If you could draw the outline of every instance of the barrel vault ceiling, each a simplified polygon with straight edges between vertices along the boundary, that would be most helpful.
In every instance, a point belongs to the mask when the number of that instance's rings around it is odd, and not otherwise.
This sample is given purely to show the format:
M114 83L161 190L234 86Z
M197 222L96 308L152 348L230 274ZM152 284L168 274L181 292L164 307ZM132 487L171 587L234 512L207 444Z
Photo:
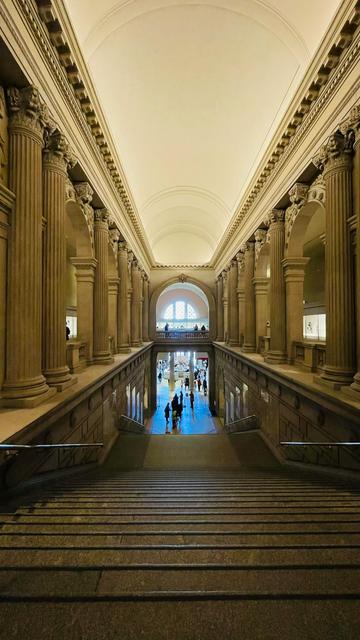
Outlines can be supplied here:
M209 262L251 177L341 2L334 0L199 0L63 0L99 98L156 261L165 264L203 264Z

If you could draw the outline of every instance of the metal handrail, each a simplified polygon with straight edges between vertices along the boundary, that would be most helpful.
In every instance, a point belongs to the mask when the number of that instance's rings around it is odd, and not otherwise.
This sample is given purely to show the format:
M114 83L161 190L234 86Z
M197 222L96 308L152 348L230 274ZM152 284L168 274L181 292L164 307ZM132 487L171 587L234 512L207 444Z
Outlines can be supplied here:
M356 446L360 446L360 442L310 442L292 441L287 442L280 442L280 446L315 446L340 447L342 446L347 447Z
M6 451L23 450L31 450L36 449L41 450L61 448L77 448L104 447L103 443L79 443L57 444L42 444L36 445L16 444L12 444L2 443L0 446L0 450Z
M138 421L133 418L130 417L123 414L120 417L120 418L131 422L139 426L144 427L144 424Z
M247 416L246 416L233 421L226 424L226 426L231 426L236 424L240 422L246 421L252 418L256 418L258 417L254 414L251 415Z

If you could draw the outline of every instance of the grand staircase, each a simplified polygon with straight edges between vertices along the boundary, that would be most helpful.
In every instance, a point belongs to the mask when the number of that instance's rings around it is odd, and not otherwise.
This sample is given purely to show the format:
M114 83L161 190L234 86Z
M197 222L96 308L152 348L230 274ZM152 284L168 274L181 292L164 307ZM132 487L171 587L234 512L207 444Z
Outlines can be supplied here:
M355 485L342 481L286 471L273 460L258 436L201 436L205 453L202 457L195 439L179 449L179 438L169 436L152 441L139 436L121 436L105 467L44 487L2 505L0 539L0 638L87 640L133 639L176 640L224 639L265 640L353 640L360 638L360 495ZM132 452L132 469L127 469L126 450ZM199 465L195 466L190 451L196 451ZM168 456L171 448L178 447L176 455Z

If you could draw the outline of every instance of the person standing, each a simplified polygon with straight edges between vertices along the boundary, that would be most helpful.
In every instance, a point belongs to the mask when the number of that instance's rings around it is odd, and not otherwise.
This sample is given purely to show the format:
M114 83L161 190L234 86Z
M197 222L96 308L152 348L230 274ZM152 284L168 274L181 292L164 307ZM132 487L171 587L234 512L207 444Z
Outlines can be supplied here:
M201 382L200 375L197 380L198 390L200 393L201 386Z
M169 402L168 402L164 410L165 417L166 421L166 428L168 427L170 412L170 406Z
M190 404L192 411L194 408L194 394L192 390L190 393Z
M205 397L207 394L207 382L206 378L204 378L203 383L203 390Z

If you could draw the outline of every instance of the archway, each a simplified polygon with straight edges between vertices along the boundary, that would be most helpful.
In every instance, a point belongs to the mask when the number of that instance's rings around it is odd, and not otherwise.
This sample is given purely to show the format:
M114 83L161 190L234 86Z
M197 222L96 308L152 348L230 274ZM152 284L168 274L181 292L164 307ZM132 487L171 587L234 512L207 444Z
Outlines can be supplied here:
M208 331L210 339L215 339L216 330L215 313L216 315L215 299L213 294L207 286L196 280L188 277L182 281L177 277L169 280L159 286L151 293L149 312L150 334L152 339L156 338L157 323L159 330L164 328L167 321L172 324L173 328L188 330L198 324L199 329L204 325ZM166 314L167 318L161 316ZM184 303L176 305L176 303Z

